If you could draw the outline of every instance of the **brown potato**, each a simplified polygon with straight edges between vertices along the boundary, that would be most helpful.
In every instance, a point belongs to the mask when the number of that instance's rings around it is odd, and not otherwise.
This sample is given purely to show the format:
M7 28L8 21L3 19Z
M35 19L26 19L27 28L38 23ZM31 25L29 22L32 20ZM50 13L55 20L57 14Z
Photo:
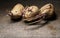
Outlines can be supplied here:
M10 10L9 17L10 15L12 19L16 19L21 17L22 15L22 11L24 8L25 7L21 4L16 4L11 11Z
M29 11L27 11L25 13L26 16L25 16L26 18L24 19L29 22L29 24L32 24L43 21L45 19L52 17L53 14L54 12L54 6L52 4L49 3L49 4L47 4L43 6L39 9L39 12L38 9L36 8L36 10L35 10L36 12L32 12L30 14L28 14L29 13ZM36 16L35 14L37 14ZM32 7L32 6L31 6ZM27 14L26 14L27 13ZM31 15L31 16L30 16ZM34 15L34 16L33 15ZM30 18L29 18L30 17ZM33 20L33 21L32 20ZM31 21L32 21L32 22Z
M40 15L41 14L47 13L48 15L52 15L54 10L54 6L50 3L48 4L47 4L41 7L39 11L40 11Z
M38 7L36 6L28 6L30 7L26 7L23 11L24 11L23 14L23 18L24 20L29 21L34 20L34 16L38 14Z

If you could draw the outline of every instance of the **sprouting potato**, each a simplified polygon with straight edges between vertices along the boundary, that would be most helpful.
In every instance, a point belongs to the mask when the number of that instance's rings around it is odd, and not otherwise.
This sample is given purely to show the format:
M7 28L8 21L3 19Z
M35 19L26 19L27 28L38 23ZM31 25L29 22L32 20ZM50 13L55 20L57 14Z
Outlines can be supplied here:
M38 11L38 7L36 7L36 8L32 6L31 7L29 7L25 10L24 16L27 22L28 20L29 24L32 24L43 21L45 19L52 17L53 14L54 13L54 6L50 3L43 6L39 9L39 11ZM35 20L35 21L31 22L32 20ZM29 9L31 9L30 11ZM34 11L32 11L34 9ZM33 8L32 7L33 7ZM35 8L35 9L34 9ZM31 11L32 11L32 12ZM37 19L37 20L36 20Z
M30 23L28 24L33 24L38 22L42 22L41 21L49 18L52 17L53 13L54 15L54 8L53 4L49 3L50 4L47 4L41 7L40 9L36 6L30 6L23 8L25 7L21 4L16 4L10 12L9 15L12 19L16 19L22 17L23 17L23 21L26 21Z
M13 19L16 19L21 17L22 15L22 11L24 8L25 7L21 4L16 4L13 8L9 13L8 15Z
M30 7L26 7L23 11L25 12L23 12L23 16L24 22L25 20L28 21L34 20L34 16L37 15L38 11L38 7L36 6L28 6Z

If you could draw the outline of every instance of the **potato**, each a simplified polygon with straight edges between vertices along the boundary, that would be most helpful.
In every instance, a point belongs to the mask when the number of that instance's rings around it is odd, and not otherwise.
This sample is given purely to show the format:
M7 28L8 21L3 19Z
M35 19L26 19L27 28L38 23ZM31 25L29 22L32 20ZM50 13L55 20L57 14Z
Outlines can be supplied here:
M34 20L34 18L33 18L38 12L38 7L36 6L30 6L25 9L24 10L23 16L24 20L29 21Z
M34 7L35 8L33 12L29 13L29 11L26 11L25 15L26 15L25 18L26 16L25 20L26 19L25 21L29 22L29 24L32 24L40 22L41 24L42 21L46 21L45 22L49 19L50 19L50 16L51 18L54 13L54 6L50 3L48 4L47 4L43 6L39 9L38 9ZM31 7L31 8L33 7L31 5ZM34 9L32 9L30 9L32 10ZM45 20L46 18L47 20ZM39 11L38 12L38 10L39 10ZM36 11L36 12L35 13L35 11ZM26 13L27 13L28 14L26 14ZM36 14L38 15L35 15ZM29 17L31 18L28 18ZM30 8L30 7L29 7L29 8Z
M48 15L52 15L54 10L54 6L50 3L48 4L47 4L43 6L39 9L41 15L42 14L47 13Z
M22 15L22 11L24 8L25 7L21 4L16 4L11 11L10 10L9 17L10 15L12 19L16 19L21 17Z

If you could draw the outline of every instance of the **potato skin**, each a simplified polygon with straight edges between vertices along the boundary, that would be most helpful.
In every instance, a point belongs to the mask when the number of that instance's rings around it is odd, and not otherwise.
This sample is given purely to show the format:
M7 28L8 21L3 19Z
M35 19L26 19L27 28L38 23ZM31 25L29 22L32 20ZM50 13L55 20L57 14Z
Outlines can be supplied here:
M38 13L38 7L36 6L30 6L25 9L24 10L23 17L24 21L29 21L34 20L34 16Z
M22 15L22 11L24 8L25 7L21 4L16 4L10 12L9 15L12 19L16 19L21 17Z
M54 8L53 4L49 3L43 6L39 9L39 14L43 14L41 15L46 14L45 16L44 17L43 15L44 19L49 19L53 16L54 12Z
M54 11L54 7L53 4L49 3L50 4L47 4L43 6L39 9L41 15L42 14L47 13L48 15L52 15Z
M26 22L30 24L38 23L38 22L50 20L49 19L53 16L54 12L54 6L50 3L48 4L47 4L43 6L39 9L37 10L39 10L38 13L36 12L38 14L33 17L25 19L25 23ZM34 13L32 14L30 14L32 15L36 14ZM28 17L28 16L27 15L27 17ZM29 16L30 16L30 15L29 15Z

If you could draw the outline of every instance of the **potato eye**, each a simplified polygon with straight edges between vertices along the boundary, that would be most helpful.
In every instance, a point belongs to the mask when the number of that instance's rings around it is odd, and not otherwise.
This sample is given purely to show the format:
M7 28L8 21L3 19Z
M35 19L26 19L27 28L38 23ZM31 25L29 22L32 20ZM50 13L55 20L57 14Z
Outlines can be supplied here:
M49 5L50 7L51 9L51 5Z
M17 12L16 10L15 12Z

